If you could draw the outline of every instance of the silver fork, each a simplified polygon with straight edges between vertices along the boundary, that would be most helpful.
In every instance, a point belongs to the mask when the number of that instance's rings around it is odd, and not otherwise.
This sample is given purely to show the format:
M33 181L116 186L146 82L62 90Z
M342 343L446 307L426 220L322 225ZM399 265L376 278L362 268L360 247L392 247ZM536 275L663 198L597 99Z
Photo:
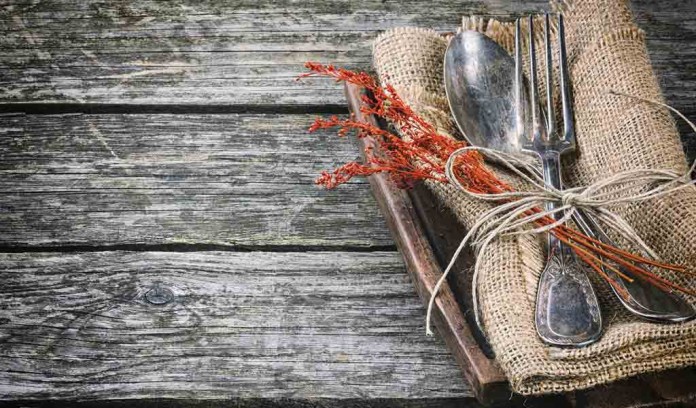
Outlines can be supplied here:
M596 295L584 267L576 257L572 249L549 233L547 262L539 281L535 317L537 332L544 342L554 345L579 347L593 343L600 337L602 330L601 312ZM558 18L559 66L563 124L563 135L558 132L555 120L553 97L552 59L549 32L549 15L546 13L544 25L546 70L546 91L547 103L545 119L543 119L537 94L537 78L535 48L533 34L533 16L528 18L529 82L530 108L532 128L532 140L525 137L523 151L539 155L542 163L544 180L547 186L561 190L561 155L575 151L575 143L573 115L562 14ZM521 21L517 19L515 29L515 51L518 116L523 114L521 95L524 87L523 73ZM556 208L555 203L547 203L547 211ZM524 118L518 117L518 123L524 123ZM557 213L553 217L558 220L561 215Z

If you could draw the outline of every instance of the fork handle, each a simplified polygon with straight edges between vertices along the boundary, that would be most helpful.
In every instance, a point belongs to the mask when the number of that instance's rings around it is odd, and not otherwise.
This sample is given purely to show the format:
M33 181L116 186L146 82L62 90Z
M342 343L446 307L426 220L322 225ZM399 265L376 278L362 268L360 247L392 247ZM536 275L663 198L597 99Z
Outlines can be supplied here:
M552 150L548 150L540 154L542 165L543 177L546 185L560 191L562 188L560 153L560 152ZM552 234L548 234L549 241L549 250L560 245L560 241ZM546 211L553 211L558 205L552 201L547 201L546 206ZM561 213L556 213L550 216L556 220L561 218Z
M538 334L546 343L559 346L584 346L597 340L601 334L602 327L600 307L590 280L570 247L564 244L549 232L548 258L545 268L540 277L536 303L535 320ZM545 183L550 187L561 190L560 152L548 148L539 152L542 164ZM547 203L547 210L556 209L556 203ZM561 214L553 214L554 219L561 219Z

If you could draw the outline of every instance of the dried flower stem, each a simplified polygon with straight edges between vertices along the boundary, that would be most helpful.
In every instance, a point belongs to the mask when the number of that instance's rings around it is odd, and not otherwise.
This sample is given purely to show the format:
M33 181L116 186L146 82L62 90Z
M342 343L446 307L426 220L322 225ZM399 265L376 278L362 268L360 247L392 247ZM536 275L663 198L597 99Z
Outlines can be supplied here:
M361 72L356 72L311 62L304 65L310 71L298 77L321 76L334 78L338 82L348 82L359 86L370 92L363 96L362 114L388 119L403 138L372 124L356 121L353 117L343 120L334 115L328 119L318 118L310 128L310 133L322 129L336 128L340 137L346 136L349 132L356 131L358 138L370 137L374 139L379 150L369 147L365 149L365 163L349 162L330 172L322 172L316 183L330 189L346 183L355 176L366 176L378 173L387 173L398 186L409 189L418 180L431 180L448 184L445 174L445 165L452 152L466 146L466 142L456 140L438 133L434 127L419 116L401 99L391 84L381 87L371 75ZM682 266L663 263L634 254L604 243L561 224L549 232L571 247L575 253L623 296L627 296L625 289L604 272L604 268L629 281L639 277L665 290L676 290L695 296L696 291L675 284L648 270L646 266L695 275ZM474 193L497 194L514 191L512 187L502 181L484 165L482 155L475 151L469 151L457 157L454 168L454 174L463 187ZM556 221L546 215L533 221L539 226L548 226ZM528 217L538 213L542 210L536 209L523 214ZM613 265L623 267L623 271ZM628 276L627 271L635 276Z

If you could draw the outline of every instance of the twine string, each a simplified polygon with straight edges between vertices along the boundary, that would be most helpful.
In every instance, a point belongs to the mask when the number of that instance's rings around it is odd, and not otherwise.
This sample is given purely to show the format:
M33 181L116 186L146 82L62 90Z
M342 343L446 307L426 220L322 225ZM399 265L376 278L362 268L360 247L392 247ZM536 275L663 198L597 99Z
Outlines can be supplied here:
M566 223L579 209L589 214L657 260L657 255L622 217L609 209L613 206L630 204L663 197L674 192L694 185L691 175L696 167L696 159L686 173L682 174L668 169L640 169L623 171L584 187L576 187L560 190L546 185L532 163L514 155L478 146L468 146L454 151L449 157L445 165L445 175L449 182L470 197L500 203L484 213L469 230L460 243L445 270L432 290L427 309L426 322L426 333L432 336L431 317L437 295L462 251L468 244L472 246L475 258L472 289L473 309L476 325L482 330L483 326L480 318L477 285L482 255L496 238L549 233L550 230ZM456 158L472 151L480 152L486 161L498 164L527 182L532 188L527 191L507 191L499 193L478 193L467 190L455 174ZM696 132L696 126L677 110L663 103L611 90L611 94L629 97L648 103L664 107L674 112ZM532 228L530 225L541 219L560 213L560 218L554 222ZM541 210L549 202L560 204L552 210Z

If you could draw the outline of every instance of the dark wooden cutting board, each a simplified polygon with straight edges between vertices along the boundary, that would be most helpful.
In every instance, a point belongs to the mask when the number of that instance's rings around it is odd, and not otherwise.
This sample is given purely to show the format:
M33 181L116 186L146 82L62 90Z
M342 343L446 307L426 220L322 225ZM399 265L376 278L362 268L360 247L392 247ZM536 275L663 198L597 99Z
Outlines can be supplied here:
M696 369L690 368L640 376L579 392L536 398L526 398L512 393L504 373L498 365L481 334L477 332L470 313L471 276L467 272L472 264L472 255L464 253L438 294L433 312L433 322L459 366L465 379L470 383L479 402L487 406L562 407L639 407L696 406ZM434 287L464 234L465 229L447 208L439 204L435 196L422 184L408 190L400 189L384 174L369 176L372 191L402 256L411 279L422 301L427 305ZM349 107L357 120L387 128L385 124L373 116L365 115L359 110L363 103L361 96L364 90L348 83L346 91ZM368 137L360 139L362 147L373 146L374 141Z

